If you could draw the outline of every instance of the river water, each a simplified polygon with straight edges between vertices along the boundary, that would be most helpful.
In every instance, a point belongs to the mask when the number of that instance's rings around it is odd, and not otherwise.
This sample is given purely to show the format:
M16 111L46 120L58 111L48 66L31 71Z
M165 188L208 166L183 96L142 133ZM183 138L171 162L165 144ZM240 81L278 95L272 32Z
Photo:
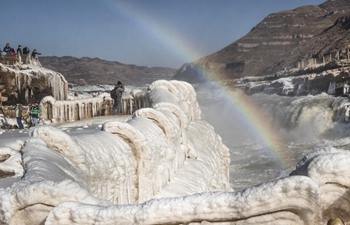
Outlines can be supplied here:
M224 92L222 87L213 85L195 85L197 96L202 112L202 118L212 124L217 132L222 138L224 143L230 150L231 159L230 174L230 182L235 191L239 190L281 177L288 176L290 172L294 170L297 163L307 154L318 149L331 148L347 149L350 144L350 123L345 122L344 115L345 109L344 104L348 102L348 98L331 96L326 94L322 94L314 96L298 96L290 97L274 95L258 94L247 96L240 90L233 90ZM270 127L265 130L272 130L277 139L274 150L256 137L256 131L252 130L255 126L250 123L260 123L257 119L261 120ZM241 106L235 107L234 104L241 103L245 105L244 101L249 102L250 107L243 110ZM247 109L257 111L250 114ZM258 113L260 117L252 117ZM264 129L257 132L263 133Z

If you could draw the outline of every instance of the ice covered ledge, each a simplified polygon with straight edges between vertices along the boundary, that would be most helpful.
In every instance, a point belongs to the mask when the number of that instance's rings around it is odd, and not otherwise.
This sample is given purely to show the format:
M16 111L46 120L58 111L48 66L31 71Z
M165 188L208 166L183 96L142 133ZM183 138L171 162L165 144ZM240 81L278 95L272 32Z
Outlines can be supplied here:
M204 121L200 120L200 111L193 87L186 83L177 81L156 81L150 87L150 101L153 107L136 111L133 118L125 123L111 122L104 124L103 130L89 135L81 135L73 137L62 131L50 126L40 126L30 131L30 136L22 149L25 173L21 181L15 183L9 188L0 190L0 220L2 224L43 224L49 212L60 203L68 201L73 201L99 206L111 206L115 204L126 204L141 203L157 196L178 196L206 191L221 190L231 190L228 181L229 159L229 152L211 126ZM191 185L180 187L180 174L186 174L186 170L195 175L196 179L191 180ZM168 185L175 185L177 190L162 192ZM200 145L196 147L198 136L205 139ZM203 172L197 169L203 167Z

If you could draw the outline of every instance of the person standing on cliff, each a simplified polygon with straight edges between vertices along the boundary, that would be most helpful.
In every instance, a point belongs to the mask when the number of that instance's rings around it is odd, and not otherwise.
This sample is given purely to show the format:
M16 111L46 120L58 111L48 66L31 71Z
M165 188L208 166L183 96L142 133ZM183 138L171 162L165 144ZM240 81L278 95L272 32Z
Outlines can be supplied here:
M41 55L41 53L38 53L36 49L34 49L31 55L31 56L33 59L37 59L38 58L37 55Z
M21 104L19 103L17 103L16 106L15 111L15 115L17 122L18 128L20 129L24 129L24 127L22 121L22 112L23 108Z
M12 52L12 48L11 48L9 43L7 43L5 47L4 46L3 51L7 53L11 53Z
M31 55L32 59L32 62L36 62L36 66L37 65L41 67L41 65L38 58L38 55L41 55L41 53L38 53L36 49L34 49Z
M22 46L20 45L18 45L17 52L17 54L22 54Z

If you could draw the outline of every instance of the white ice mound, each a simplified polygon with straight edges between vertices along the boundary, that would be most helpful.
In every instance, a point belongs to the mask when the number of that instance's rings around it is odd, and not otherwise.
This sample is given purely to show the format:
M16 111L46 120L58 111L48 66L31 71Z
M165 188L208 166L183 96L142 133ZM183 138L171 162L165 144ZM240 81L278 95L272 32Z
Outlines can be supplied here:
M326 224L327 219L338 217L342 219L346 222L350 222L350 197L349 193L350 185L350 151L337 149L331 147L329 148L316 151L304 157L298 164L296 170L292 172L292 175L304 175L309 176L312 180L316 182L319 187L320 193L320 211L322 214L324 224Z
M207 192L183 197L156 199L151 200L142 204L134 205L115 205L106 207L86 204L75 202L66 202L59 205L51 211L46 223L50 225L57 224L64 224L63 221L68 221L74 224L83 224L87 225L98 224L112 224L117 221L119 225L132 225L171 224L200 224L210 224L210 222L217 224L270 224L274 225L289 224L311 224L318 209L318 199L319 195L317 186L310 178L299 176L297 177L290 177L267 183L235 193L231 192Z
M23 145L24 144L20 141L16 141L18 142L12 143L12 146L0 147L0 172L5 173L11 173L15 175L12 177L20 177L23 175L22 158L21 154L19 152Z

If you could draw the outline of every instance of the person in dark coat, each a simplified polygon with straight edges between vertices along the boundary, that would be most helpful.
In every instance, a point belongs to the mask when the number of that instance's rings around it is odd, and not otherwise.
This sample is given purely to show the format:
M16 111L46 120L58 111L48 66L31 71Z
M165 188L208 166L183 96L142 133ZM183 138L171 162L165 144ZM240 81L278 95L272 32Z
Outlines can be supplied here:
M38 53L36 49L34 49L31 55L32 58L37 58L37 55L41 55L41 53Z
M121 103L122 95L125 89L123 84L119 81L118 82L116 86L115 84L115 88L112 90L115 92L113 98L114 102L112 110L112 114L115 115L115 111L117 108L117 115L121 115Z
M20 45L18 45L17 52L18 53L22 54L22 46Z
M24 47L23 52L23 54L29 54L30 53L30 49L28 47Z
M7 53L11 53L12 52L12 48L11 48L9 43L7 43L5 47L4 46L3 51Z

